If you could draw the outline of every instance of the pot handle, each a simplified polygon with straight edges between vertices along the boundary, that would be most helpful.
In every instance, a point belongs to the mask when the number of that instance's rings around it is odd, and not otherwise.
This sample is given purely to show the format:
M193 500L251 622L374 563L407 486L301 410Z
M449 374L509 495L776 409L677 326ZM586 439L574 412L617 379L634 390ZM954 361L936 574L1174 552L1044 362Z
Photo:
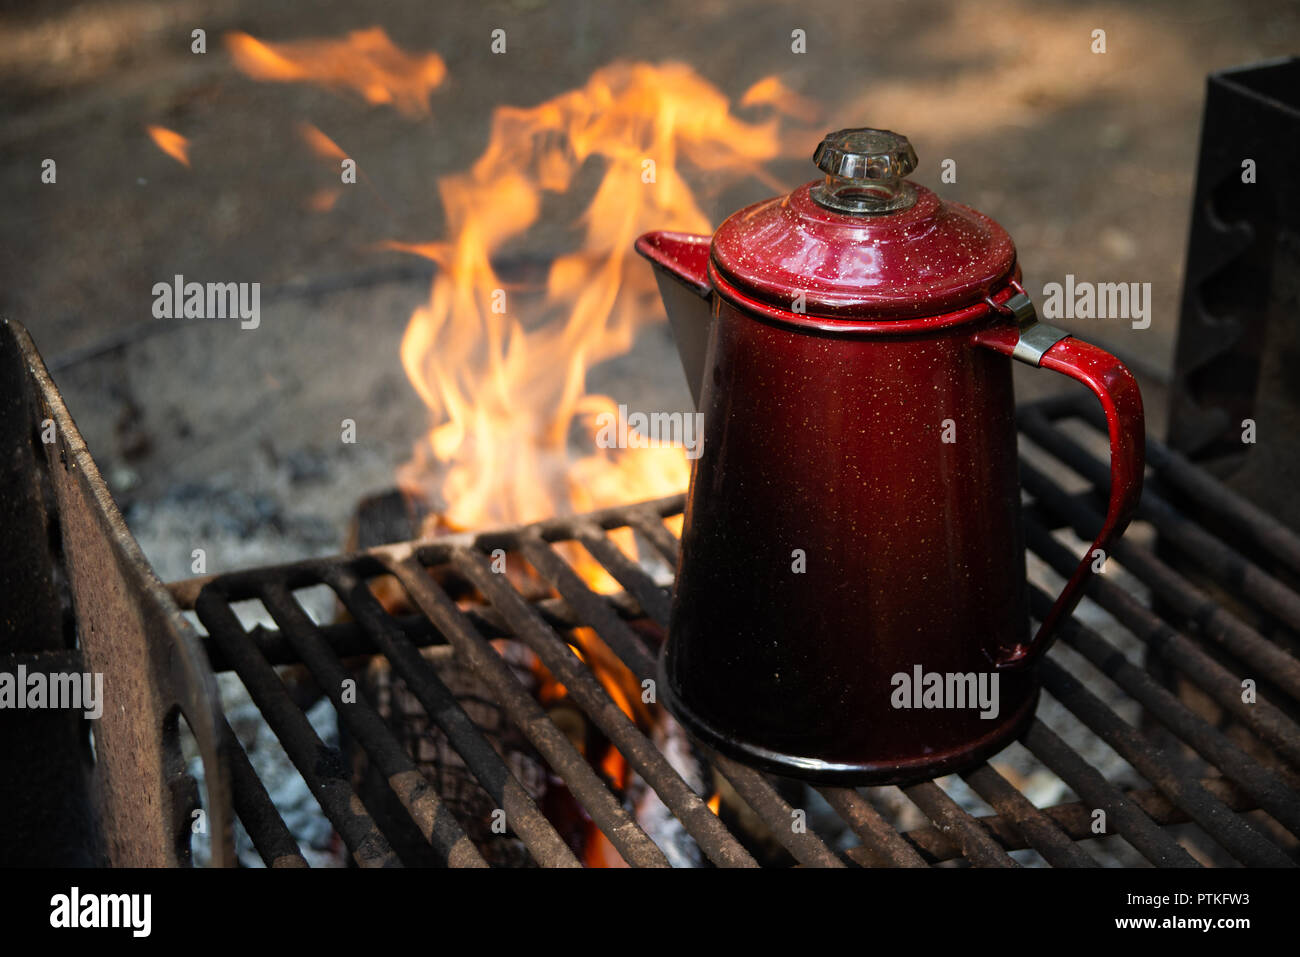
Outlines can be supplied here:
M974 343L1027 363L1061 373L1086 385L1100 400L1107 422L1110 442L1111 474L1109 503L1103 527L1029 643L1018 645L995 663L998 671L1019 669L1039 659L1052 643L1057 626L1072 613L1082 596L1084 585L1091 576L1099 550L1104 561L1110 547L1126 527L1139 501L1143 483L1145 442L1143 405L1137 381L1116 357L1057 328L1038 321L1034 306L1019 282L1011 282L1011 294L1000 301L987 300L994 310L1015 319L1015 324L999 323L976 332Z

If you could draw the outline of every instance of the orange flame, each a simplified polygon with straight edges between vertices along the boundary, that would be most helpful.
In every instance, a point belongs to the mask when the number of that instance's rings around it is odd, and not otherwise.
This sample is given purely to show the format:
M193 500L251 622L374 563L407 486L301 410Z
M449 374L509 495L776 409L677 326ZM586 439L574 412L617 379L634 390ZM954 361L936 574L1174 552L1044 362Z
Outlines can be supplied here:
M611 399L584 392L588 367L629 350L638 326L662 315L651 271L631 254L634 237L652 227L706 233L712 228L677 166L682 159L703 170L762 176L762 164L781 153L776 120L749 124L733 116L725 96L685 65L618 63L595 72L586 85L531 108L497 108L487 149L468 172L441 178L439 185L451 236L444 242L388 245L428 257L439 265L428 302L415 310L400 350L409 379L431 410L434 425L399 476L402 485L436 492L448 524L456 529L534 520L560 513L640 500L684 490L690 472L682 449L669 446L629 450L595 448L595 415L615 408ZM514 288L497 273L493 263L503 247L525 235L540 217L545 194L569 191L580 168L592 158L601 161L604 171L579 222L585 236L580 248L555 257L540 293ZM569 456L574 427L586 436L581 452Z
M792 92L776 76L768 76L756 82L743 94L739 102L742 107L761 106L768 106L785 115L792 116L812 116L817 110L816 102Z
M446 78L446 65L438 54L409 55L394 44L381 27L350 32L342 39L310 39L278 43L266 43L241 32L231 32L225 37L236 67L255 80L274 82L313 82L332 89L352 90L371 104L390 105L410 117L429 113L428 97Z
M340 146L317 127L309 123L300 123L298 129L303 140L316 155L329 160L341 161L349 158ZM325 213L332 211L342 194L342 189L336 186L315 190L307 200L307 208L314 212Z
M341 147L317 127L309 123L300 123L299 128L300 134L309 147L319 156L328 159L333 159L341 161L348 157Z
M150 125L146 127L149 135L158 148L186 167L190 167L189 152L189 140L180 134L160 126Z

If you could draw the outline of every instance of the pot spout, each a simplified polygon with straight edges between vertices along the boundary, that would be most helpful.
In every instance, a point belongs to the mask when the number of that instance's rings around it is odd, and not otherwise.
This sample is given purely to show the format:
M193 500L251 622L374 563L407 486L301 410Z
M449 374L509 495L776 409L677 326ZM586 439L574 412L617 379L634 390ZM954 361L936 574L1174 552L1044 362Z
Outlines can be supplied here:
M650 262L653 267L691 393L698 409L702 389L705 360L712 314L712 290L707 274L711 237L672 232L659 231L645 234L635 242L635 250Z

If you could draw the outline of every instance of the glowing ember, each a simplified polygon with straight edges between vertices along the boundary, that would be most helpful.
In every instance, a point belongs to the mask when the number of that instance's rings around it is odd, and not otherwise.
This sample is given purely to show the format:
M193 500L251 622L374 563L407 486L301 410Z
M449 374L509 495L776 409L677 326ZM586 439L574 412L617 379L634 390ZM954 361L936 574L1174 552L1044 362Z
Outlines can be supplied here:
M274 82L311 82L333 89L350 90L361 95L368 103L391 105L403 113L414 116L428 114L428 96L445 80L446 68L443 58L433 53L412 56L394 45L382 28L374 27L349 33L343 39L311 39L277 43L266 43L240 31L227 34L226 40L236 67L253 79Z
M298 128L301 137L316 155L328 160L341 161L348 158L342 148L318 128L310 123L301 123ZM307 207L314 212L323 213L331 212L342 194L342 187L333 186L316 190L307 200Z
M341 189L335 188L319 189L309 197L306 204L308 209L314 212L325 213L332 211L341 195Z
M190 167L189 152L189 140L180 134L160 126L150 125L145 128L155 144L165 153L186 167Z
M341 160L348 157L341 147L314 125L309 123L301 123L298 129L303 139L314 152L323 158Z

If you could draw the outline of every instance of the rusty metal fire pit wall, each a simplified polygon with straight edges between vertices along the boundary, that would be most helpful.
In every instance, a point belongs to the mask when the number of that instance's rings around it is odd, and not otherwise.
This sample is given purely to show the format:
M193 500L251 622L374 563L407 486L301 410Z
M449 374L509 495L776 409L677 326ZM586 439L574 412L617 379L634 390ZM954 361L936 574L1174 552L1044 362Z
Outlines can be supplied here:
M0 320L0 520L6 537L0 569L0 672L102 675L102 714L91 721L79 710L0 710L0 864L171 866L189 864L191 831L199 820L211 835L213 865L234 862L226 727L213 674L197 634L152 571L128 529L26 330L14 321ZM183 714L203 761L207 799L199 816L199 789L182 765L179 720Z

